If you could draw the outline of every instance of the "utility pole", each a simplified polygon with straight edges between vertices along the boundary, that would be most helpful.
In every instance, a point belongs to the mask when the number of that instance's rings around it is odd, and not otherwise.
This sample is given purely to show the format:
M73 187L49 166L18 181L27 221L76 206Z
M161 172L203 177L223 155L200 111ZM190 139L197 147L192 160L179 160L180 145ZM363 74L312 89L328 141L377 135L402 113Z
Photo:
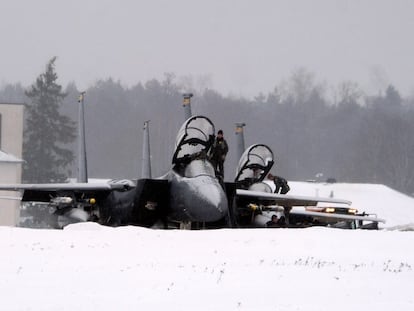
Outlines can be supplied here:
M185 112L185 120L188 120L191 116L192 118L191 105L191 99L193 96L193 94L191 93L186 93L184 94L183 95L183 105Z
M78 138L78 172L77 181L81 183L88 183L87 168L86 145L85 130L84 107L84 102L85 92L81 92L78 99L78 129L79 133Z
M148 120L144 122L144 126L143 130L144 130L143 142L142 151L143 149L142 160L142 166L141 177L145 179L148 179L152 178L151 175L151 168L150 151L149 130L149 124L150 120Z
M243 123L235 123L236 127L235 134L236 134L237 142L237 151L238 159L240 159L243 154L245 150L244 133L243 127L247 124Z

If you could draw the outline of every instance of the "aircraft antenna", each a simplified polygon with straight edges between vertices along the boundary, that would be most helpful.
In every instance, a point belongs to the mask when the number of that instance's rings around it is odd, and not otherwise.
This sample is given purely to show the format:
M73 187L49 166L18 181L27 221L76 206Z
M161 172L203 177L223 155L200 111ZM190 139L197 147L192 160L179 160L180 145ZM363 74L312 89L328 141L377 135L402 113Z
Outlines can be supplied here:
M84 98L86 92L81 92L78 99L78 128L79 132L78 143L78 174L77 178L78 182L83 183L88 183L87 168L86 146L85 131L84 105Z

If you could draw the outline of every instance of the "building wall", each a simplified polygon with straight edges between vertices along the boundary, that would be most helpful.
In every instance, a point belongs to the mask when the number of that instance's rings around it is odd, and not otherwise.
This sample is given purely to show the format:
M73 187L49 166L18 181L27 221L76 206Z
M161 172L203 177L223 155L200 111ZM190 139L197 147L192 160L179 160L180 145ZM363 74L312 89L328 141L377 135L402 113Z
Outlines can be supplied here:
M1 125L1 131L0 129L1 137L0 143L1 141L0 149L21 159L22 157L23 135L23 122L24 104L10 104L0 103Z
M0 199L0 225L13 226L17 225L19 221L20 204L20 200L14 199L16 200L10 198L18 198L22 195L18 192L10 191L0 191L0 197L5 196L11 199ZM15 162L0 162L0 184L21 183L21 163Z
M6 104L0 103L0 113L1 117L0 132L0 150L14 156L19 159L22 159L23 132L23 118L24 104ZM0 199L0 225L14 226L18 224L19 220L20 201L16 200L10 200ZM17 183L21 183L22 167L22 163L19 161L0 161L0 183L4 184ZM19 197L21 193L6 191L0 191L0 196Z

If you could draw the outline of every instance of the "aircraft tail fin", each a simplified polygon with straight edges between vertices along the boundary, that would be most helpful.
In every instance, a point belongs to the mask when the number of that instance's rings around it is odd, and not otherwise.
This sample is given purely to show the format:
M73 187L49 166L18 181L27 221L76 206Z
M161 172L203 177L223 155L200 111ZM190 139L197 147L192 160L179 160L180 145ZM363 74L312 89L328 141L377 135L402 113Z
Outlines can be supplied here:
M150 151L149 130L149 120L144 122L144 126L143 130L144 130L143 142L142 151L143 149L142 158L142 163L141 178L146 179L150 179L152 178L151 173L151 168Z

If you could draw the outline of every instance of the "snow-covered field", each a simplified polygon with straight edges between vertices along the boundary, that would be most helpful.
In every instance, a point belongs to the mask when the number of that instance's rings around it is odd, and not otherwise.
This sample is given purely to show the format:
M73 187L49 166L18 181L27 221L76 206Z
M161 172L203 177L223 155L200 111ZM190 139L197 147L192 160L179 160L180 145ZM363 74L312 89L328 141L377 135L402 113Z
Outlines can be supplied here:
M292 229L227 229L202 231L155 230L136 227L109 228L92 223L69 225L63 230L32 229L0 227L0 310L290 310L414 310L414 231L387 230L369 231L322 228ZM391 227L412 228L414 213L404 206L406 198L414 210L413 199L380 187L381 193L371 193L373 201L383 194L383 203L394 210L389 215L407 213L401 223L396 215L391 222ZM359 204L357 197L342 196L341 184L335 184L334 196L349 199ZM324 185L320 185L319 196L326 196ZM364 209L388 220L387 215ZM305 195L316 195L311 188ZM292 182L292 194L298 191ZM368 203L360 199L366 208Z

